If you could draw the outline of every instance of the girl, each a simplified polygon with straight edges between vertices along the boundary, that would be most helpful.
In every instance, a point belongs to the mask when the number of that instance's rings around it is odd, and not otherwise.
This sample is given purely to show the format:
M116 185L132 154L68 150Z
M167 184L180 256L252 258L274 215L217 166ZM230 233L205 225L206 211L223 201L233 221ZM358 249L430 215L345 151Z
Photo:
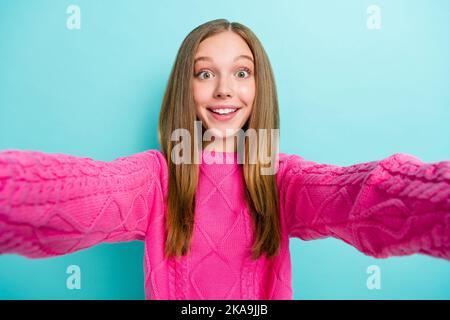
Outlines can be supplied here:
M274 174L262 174L261 149L277 150L278 140L272 134L257 136L258 149L246 134L243 145L244 158L234 143L238 132L262 129L279 130L279 121L276 89L269 60L258 38L244 25L221 19L208 22L194 29L182 43L169 79L160 114L159 141L162 151L149 150L107 162L61 154L48 154L36 151L3 150L0 154L0 253L15 253L31 258L41 258L67 254L104 242L145 241L144 267L146 299L292 299L289 238L296 237L305 240L334 237L346 242L364 254L379 258L417 254L423 254L450 260L450 161L424 163L416 157L398 153L381 160L343 167L314 163L299 156L280 153L270 154L276 163ZM177 129L185 143L195 136L195 125L201 122L201 136L212 130L215 139L196 139L184 149L173 139ZM192 158L202 160L193 163Z

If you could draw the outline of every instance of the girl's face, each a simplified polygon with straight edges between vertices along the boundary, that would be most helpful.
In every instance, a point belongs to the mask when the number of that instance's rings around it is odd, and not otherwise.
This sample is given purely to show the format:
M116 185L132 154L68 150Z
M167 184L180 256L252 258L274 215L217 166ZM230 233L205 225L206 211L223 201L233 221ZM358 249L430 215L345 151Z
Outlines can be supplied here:
M224 138L233 134L244 126L250 115L255 95L254 58L250 49L244 40L238 35L232 31L228 31L217 34L202 41L199 46L195 56L195 60L193 84L193 93L196 110L196 114L206 129L211 129L216 138Z

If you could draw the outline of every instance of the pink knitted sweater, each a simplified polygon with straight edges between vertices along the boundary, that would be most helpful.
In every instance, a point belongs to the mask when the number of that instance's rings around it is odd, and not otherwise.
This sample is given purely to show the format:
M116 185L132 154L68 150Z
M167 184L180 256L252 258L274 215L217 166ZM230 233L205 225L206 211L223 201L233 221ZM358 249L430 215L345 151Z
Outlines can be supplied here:
M138 240L145 241L144 267L146 299L292 299L291 270L289 238L296 237L305 240L333 237L340 239L365 254L379 258L419 253L450 260L450 161L423 163L417 157L398 153L381 160L357 164L345 167L315 163L296 155L279 154L279 165L276 177L280 200L280 217L282 237L280 254L273 259L268 259L264 256L254 262L250 257L253 235L252 222L245 204L242 165L237 163L236 153L219 153L222 158L226 155L235 161L231 164L207 164L204 160L200 165L199 181L196 196L195 226L190 254L179 259L164 258L165 228L165 199L168 188L167 162L160 151L149 150L107 162L61 154L51 154L35 151L4 150L0 152L0 253L15 253L31 258L41 258L67 254L105 242L111 243ZM202 160L213 155L204 151Z

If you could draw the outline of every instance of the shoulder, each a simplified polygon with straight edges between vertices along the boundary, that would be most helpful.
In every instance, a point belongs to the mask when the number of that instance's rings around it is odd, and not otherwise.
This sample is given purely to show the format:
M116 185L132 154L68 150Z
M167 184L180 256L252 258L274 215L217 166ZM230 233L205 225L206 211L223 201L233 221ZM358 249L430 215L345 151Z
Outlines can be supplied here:
M145 155L152 161L153 166L157 166L153 169L157 169L159 171L167 170L167 161L164 155L160 150L154 149L145 150L145 151L141 153Z
M295 154L281 153L280 151L278 161L279 161L280 169L284 169L291 166L299 163L305 160L301 155Z
M291 171L295 167L299 168L299 163L300 163L305 160L302 156L295 154L281 153L281 151L278 155L278 169L276 175L277 175L277 179L280 180L285 176L287 172Z
M149 149L138 153L136 156L143 157L145 160L148 169L152 175L155 180L159 182L163 190L167 190L168 180L168 166L167 161L164 155L160 150L154 149Z

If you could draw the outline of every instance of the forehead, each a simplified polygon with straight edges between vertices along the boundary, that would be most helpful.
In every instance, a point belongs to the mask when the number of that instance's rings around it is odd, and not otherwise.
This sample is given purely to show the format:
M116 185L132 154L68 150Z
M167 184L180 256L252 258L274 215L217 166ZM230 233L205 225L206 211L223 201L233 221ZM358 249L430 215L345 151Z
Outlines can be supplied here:
M247 43L237 34L231 31L223 32L203 40L200 44L195 55L195 62L199 61L224 62L224 63L233 62L239 58L240 59L247 60L248 62L253 61L253 55Z

